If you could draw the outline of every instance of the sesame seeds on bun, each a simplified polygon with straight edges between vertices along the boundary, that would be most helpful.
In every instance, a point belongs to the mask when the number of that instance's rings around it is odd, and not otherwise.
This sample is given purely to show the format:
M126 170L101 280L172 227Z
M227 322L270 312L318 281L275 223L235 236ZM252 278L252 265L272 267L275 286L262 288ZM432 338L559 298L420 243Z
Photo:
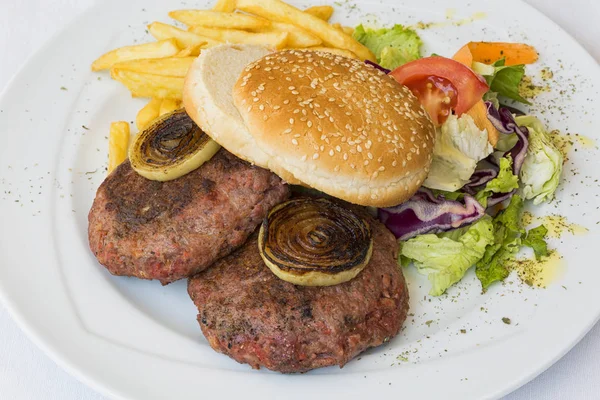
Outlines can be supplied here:
M435 131L432 123L416 98L409 90L382 72L360 61L322 52L289 50L268 55L248 65L242 73L234 88L234 103L258 147L301 182L334 196L358 204L377 206L396 205L411 196L425 179L431 162Z
M235 133L241 129L231 129L226 141L219 140L220 132L206 132L235 155L241 153L244 159L271 170L291 182L298 182L355 204L381 207L399 204L411 196L423 182L428 172L432 157L435 129L429 117L416 98L409 90L384 73L360 61L324 52L303 50L288 50L267 54L245 66L232 88L232 101L239 114L236 126L244 126L244 132ZM212 104L203 104L195 100L198 96L194 91L195 79L188 74L184 91L184 104L193 120L199 109L209 109Z

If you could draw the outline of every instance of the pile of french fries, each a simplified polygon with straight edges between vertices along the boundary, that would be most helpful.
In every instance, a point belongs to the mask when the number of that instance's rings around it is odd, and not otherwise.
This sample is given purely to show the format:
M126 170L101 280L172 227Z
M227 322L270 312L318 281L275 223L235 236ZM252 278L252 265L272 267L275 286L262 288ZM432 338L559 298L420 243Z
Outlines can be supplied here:
M154 22L148 25L148 31L157 41L149 43L122 47L111 51L101 56L92 63L92 71L110 70L111 77L125 85L131 92L133 97L143 97L150 98L149 102L137 113L136 126L140 132L158 117L180 107L185 76L191 64L202 50L225 43L262 45L274 49L309 49L325 51L353 58L375 60L373 55L368 49L352 38L353 28L328 23L334 10L331 6L316 6L301 10L278 0L219 0L212 10L176 10L169 13L170 17L186 25L188 30L160 22ZM123 126L120 122L111 124L109 152L110 167L124 161L126 154L119 149L126 149L128 144L124 143Z

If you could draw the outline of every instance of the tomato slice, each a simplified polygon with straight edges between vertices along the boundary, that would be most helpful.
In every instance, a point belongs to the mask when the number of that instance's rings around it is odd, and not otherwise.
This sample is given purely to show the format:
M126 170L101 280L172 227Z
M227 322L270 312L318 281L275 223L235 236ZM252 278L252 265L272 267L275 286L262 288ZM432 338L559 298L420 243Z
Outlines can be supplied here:
M457 90L449 80L435 76L430 76L426 78L409 82L405 85L416 95L436 126L441 125L448 117L457 104Z
M458 116L465 113L475 105L489 89L485 81L464 65L454 60L438 56L433 56L413 61L397 68L390 73L398 82L408 87L419 99L429 113L434 123L438 125L444 122L449 114L449 110L453 109Z

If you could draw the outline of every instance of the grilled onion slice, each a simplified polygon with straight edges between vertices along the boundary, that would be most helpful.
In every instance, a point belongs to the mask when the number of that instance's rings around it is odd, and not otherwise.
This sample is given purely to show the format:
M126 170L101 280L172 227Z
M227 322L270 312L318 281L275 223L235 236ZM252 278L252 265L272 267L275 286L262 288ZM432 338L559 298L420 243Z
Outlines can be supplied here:
M150 180L165 181L176 179L194 170L210 159L221 147L197 126L182 108L165 115L157 120L151 125L138 134L129 150L129 158L133 169L142 176Z
M351 280L368 264L372 253L373 243L370 222L352 211L326 199L304 198L296 198L283 203L272 209L261 225L258 241L259 251L265 263L277 277L285 281L301 286L331 286Z

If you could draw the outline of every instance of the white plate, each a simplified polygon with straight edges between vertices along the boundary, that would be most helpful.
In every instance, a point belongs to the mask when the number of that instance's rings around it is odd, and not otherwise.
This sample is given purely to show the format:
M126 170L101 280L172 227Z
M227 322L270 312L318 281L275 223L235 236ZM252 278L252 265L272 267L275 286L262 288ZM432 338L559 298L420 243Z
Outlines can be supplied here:
M148 39L144 25L156 19L166 21L168 9L207 6L201 2L160 1L104 2L86 13L39 51L13 80L0 100L0 294L16 320L35 342L73 375L104 393L119 398L162 399L192 399L203 395L301 398L327 396L367 397L392 395L410 398L496 398L529 381L567 352L596 322L600 313L600 292L596 288L600 273L593 259L599 237L597 148L574 145L556 202L536 209L539 215L558 213L590 229L588 235L566 236L551 243L565 258L563 274L546 290L533 290L511 278L482 295L472 274L441 298L427 297L428 282L409 269L412 316L402 334L385 346L369 351L343 368L328 368L301 375L281 375L262 370L254 371L210 350L195 321L196 310L187 295L184 281L164 287L157 283L110 276L95 260L87 245L87 215L97 187L104 177L109 121L132 120L143 101L130 98L127 91L105 74L90 73L90 61L110 48ZM554 73L552 91L539 96L535 112L554 129L596 137L600 119L595 104L599 96L600 68L565 32L527 5L515 0L479 2L418 0L395 6L393 1L351 1L337 7L336 18L345 25L367 20L384 24L447 21L441 26L421 32L428 52L450 55L468 40L526 41L540 50L540 63L527 71L536 78L538 69L547 65ZM482 12L488 16L463 24L455 22ZM502 317L510 317L512 324L503 324Z

